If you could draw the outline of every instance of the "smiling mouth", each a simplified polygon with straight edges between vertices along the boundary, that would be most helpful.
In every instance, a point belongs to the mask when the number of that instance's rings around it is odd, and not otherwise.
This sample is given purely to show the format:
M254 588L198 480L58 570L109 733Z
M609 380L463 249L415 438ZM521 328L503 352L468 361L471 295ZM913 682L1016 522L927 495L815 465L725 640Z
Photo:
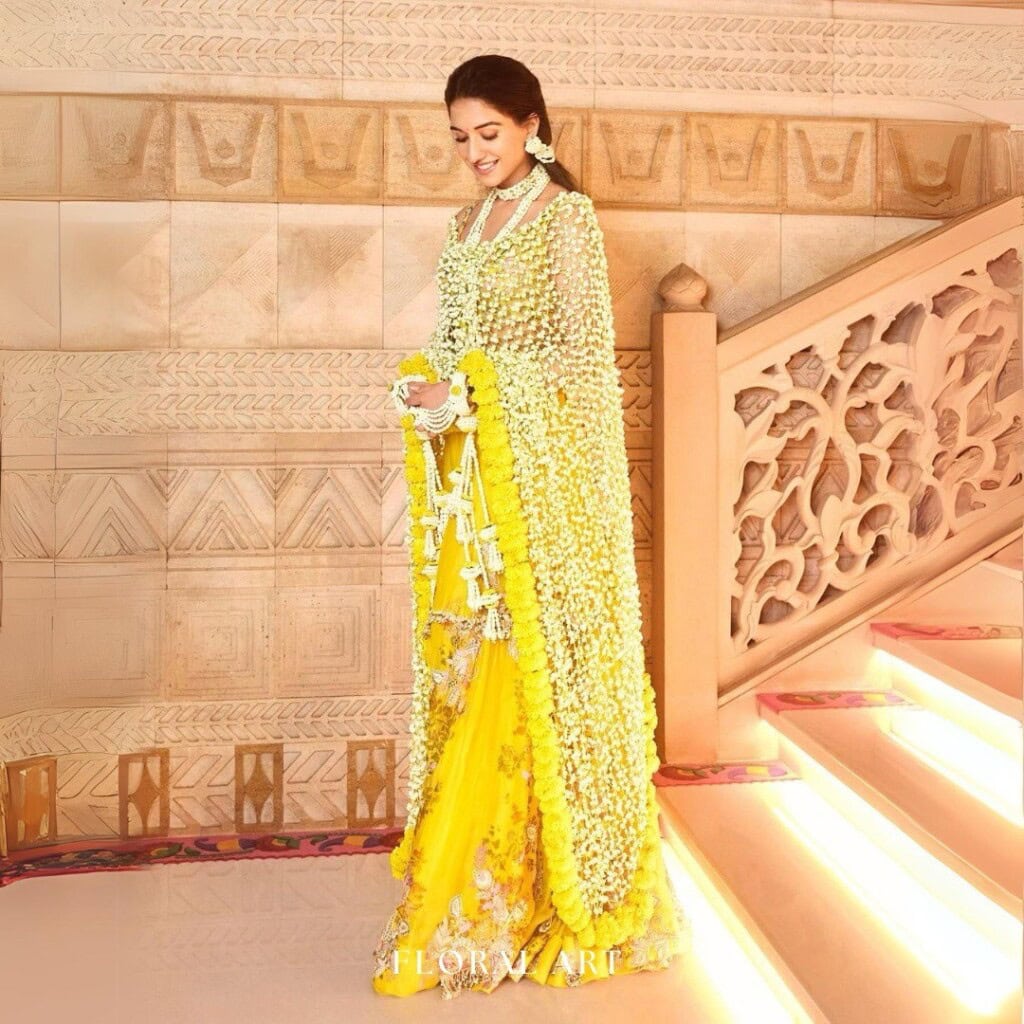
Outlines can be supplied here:
M494 161L487 164L481 165L479 164L475 165L477 171L483 173L487 173L492 170L497 165L497 161Z

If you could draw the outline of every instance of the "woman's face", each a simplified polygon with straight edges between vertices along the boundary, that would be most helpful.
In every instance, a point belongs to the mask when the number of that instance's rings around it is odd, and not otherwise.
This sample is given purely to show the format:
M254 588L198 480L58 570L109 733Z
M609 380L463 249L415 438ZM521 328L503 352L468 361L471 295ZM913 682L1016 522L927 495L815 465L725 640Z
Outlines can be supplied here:
M530 170L530 161L524 147L527 136L537 131L540 118L534 113L521 126L480 99L461 98L452 102L449 111L452 138L459 155L478 179L488 186L507 187L522 178Z

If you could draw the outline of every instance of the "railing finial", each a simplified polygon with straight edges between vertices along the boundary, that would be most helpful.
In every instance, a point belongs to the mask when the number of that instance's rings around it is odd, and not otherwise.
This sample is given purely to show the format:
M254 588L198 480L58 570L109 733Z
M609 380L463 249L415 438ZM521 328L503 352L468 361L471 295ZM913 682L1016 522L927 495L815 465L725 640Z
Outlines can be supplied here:
M658 292L663 302L665 312L682 311L705 311L703 303L708 291L707 280L686 264L680 263L662 277L658 285Z

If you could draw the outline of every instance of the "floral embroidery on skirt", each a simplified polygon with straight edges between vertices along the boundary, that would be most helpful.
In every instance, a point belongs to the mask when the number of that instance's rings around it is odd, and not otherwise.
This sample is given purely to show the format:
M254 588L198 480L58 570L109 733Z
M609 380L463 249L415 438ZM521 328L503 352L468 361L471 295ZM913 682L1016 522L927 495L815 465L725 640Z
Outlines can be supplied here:
M427 736L427 773L419 819L404 877L402 898L388 919L374 950L373 986L378 993L402 996L439 985L446 1000L468 990L493 991L506 977L518 982L524 977L552 986L573 986L620 972L665 968L689 943L685 920L663 870L655 889L655 910L646 932L608 950L582 950L575 936L557 916L548 890L542 843L543 824L533 786L531 751L514 638L492 641L483 636L484 611L472 612L465 603L466 585L458 573L466 562L451 521L441 543L433 606L424 627L425 653L432 680ZM439 466L443 475L458 465L464 433L452 430L443 435ZM508 612L502 599L497 612L507 622Z

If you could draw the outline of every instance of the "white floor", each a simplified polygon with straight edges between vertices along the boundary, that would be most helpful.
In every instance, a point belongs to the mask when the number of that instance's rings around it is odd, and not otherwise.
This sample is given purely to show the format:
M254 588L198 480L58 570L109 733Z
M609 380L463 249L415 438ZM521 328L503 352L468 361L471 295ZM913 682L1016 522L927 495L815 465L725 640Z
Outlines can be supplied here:
M187 1024L231 1024L250 1019L275 1024L438 1020L496 1024L508 1020L629 1022L633 1024L656 1012L662 1021L702 1024L727 1020L696 957L685 953L671 970L616 977L568 990L549 989L527 979L504 982L492 995L470 992L445 1002L437 988L403 999L378 995L371 987L372 952L384 923L400 894L401 884L390 876L385 854L168 865L140 870L22 879L0 890L0 1020L25 1024Z

